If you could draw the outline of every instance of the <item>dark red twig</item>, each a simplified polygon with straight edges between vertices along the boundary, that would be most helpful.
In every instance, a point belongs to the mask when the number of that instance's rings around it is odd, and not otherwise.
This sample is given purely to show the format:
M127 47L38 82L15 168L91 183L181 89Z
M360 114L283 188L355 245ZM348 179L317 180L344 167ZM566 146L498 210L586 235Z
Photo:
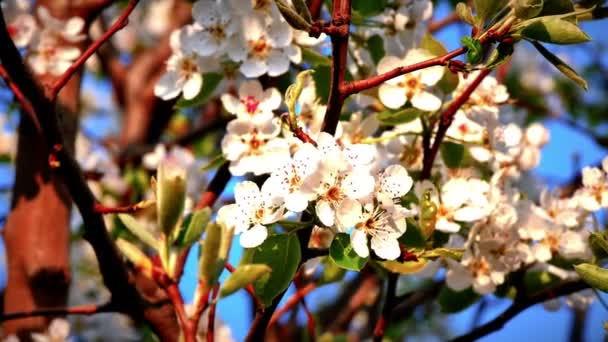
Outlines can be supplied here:
M212 292L212 302L209 311L208 317L207 338L207 342L213 342L214 340L215 321L216 311L216 299L218 295L219 291L219 284L216 284Z
M309 293L316 288L316 283L309 283L309 284L297 290L297 292L290 298L288 300L283 307L276 311L272 316L268 325L268 329L272 328L281 317L286 313L292 309Z
M96 53L99 48L117 32L123 28L128 24L128 18L129 16L135 8L139 0L131 0L120 17L118 19L102 36L88 47L83 53L64 73L64 74L55 81L49 91L49 97L53 102L59 92L67 83L71 77L86 61L89 57Z
M129 213L133 213L145 208L147 206L143 202L137 203L124 206L116 207L107 207L101 204L94 204L94 212L101 214L106 214Z
M42 316L54 316L77 315L92 315L98 313L116 311L111 302L99 305L94 304L63 308L52 308L21 312L7 313L0 315L0 322L22 318Z
M439 126L429 153L424 155L423 164L423 168L421 174L421 179L427 179L430 177L433 164L442 142L448 129L452 122L454 116L459 109L467 102L471 95L483 80L491 71L491 69L482 69L475 79L469 84L462 93L455 98L443 112L439 121Z
M194 311L190 318L191 324L194 327L198 327L199 322L203 312L209 305L209 292L210 290L203 280L199 280L198 286L196 291L198 296L195 297L194 306Z
M0 64L0 77L2 77L9 88L13 93L18 102L20 103L25 112L29 115L37 130L40 132L41 130L40 124L36 116L34 109L29 101L18 86L13 81L8 73L2 64Z
M389 324L393 309L396 304L396 286L398 275L393 273L389 273L388 277L386 294L381 315L376 323L373 333L373 341L379 342L383 339L386 328Z

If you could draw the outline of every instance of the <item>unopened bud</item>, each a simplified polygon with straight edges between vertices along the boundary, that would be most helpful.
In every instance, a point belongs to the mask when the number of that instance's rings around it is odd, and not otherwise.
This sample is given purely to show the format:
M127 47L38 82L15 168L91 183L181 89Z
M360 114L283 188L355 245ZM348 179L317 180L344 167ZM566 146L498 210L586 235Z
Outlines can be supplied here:
M172 233L182 218L185 203L186 189L186 170L171 159L165 159L159 164L157 172L157 178L156 191L158 223L159 227L168 238Z
M262 277L268 274L272 271L270 267L264 264L246 264L248 265L239 266L228 278L222 285L220 289L220 298L226 297L239 290L256 281Z

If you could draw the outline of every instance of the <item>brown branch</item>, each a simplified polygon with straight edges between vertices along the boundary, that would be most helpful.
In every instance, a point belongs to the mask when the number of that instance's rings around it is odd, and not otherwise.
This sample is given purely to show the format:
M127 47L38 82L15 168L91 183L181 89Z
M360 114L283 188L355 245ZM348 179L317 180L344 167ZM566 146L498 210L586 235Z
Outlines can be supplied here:
M173 305L184 335L184 342L196 342L196 328L188 318L185 309L183 299L179 291L178 284L171 280L168 284L163 284L161 280L158 285L165 289L166 292Z
M491 71L491 69L482 69L476 78L469 84L465 90L454 99L444 111L439 122L439 126L429 153L424 155L423 162L423 168L421 174L421 179L427 179L430 177L433 164L442 142L445 137L446 133L452 122L453 118L456 113L468 100L470 96L483 80Z
M219 291L219 284L216 284L212 292L212 302L208 316L207 338L207 342L213 342L214 340L215 323L216 309L216 301Z
M302 300L303 300L306 295L316 288L316 283L310 283L305 286L297 290L297 292L291 297L288 300L283 307L275 312L272 316L268 324L268 329L271 329L282 316L286 313L292 309Z
M428 32L430 33L434 33L454 23L460 22L460 18L456 12L452 12L447 16L439 20L434 20L429 23L428 28Z
M96 203L93 210L97 213L102 214L106 214L129 213L134 213L149 206L147 202L140 202L138 203L116 207L107 207L101 204Z
M447 65L451 59L463 54L467 51L463 46L444 55L406 66L398 67L387 72L362 80L353 81L345 84L341 87L341 92L344 97L347 97L354 94L380 85L386 81L405 74L418 70L428 68L434 66L438 66Z
M89 57L96 53L99 48L117 32L123 28L128 24L128 18L129 16L135 8L139 0L131 0L118 20L96 41L87 48L83 53L64 73L64 74L55 81L49 91L50 92L49 97L53 102L59 92L67 83L71 77L86 61Z
M141 298L137 291L130 283L121 258L115 246L109 236L102 216L94 211L95 200L94 196L89 188L77 162L66 150L62 131L57 113L53 111L54 107L53 101L46 97L38 84L26 68L20 55L7 31L3 14L0 14L0 45L3 46L0 59L16 86L26 94L39 121L50 153L55 155L60 164L56 170L60 172L69 192L77 206L83 219L85 231L83 236L92 246L96 255L104 282L112 295L112 303L116 304L117 311L127 313L139 322L143 317L143 308Z
M77 315L92 315L98 313L112 312L116 311L112 303L110 302L99 305L94 304L63 308L49 308L30 311L10 313L0 314L0 322L28 317L43 316L54 316Z
M545 301L574 293L589 288L583 281L579 281L567 282L551 287L521 300L515 302L506 310L494 319L487 323L480 326L468 333L453 339L452 342L457 342L474 341L482 337L499 330L509 321L523 311L534 305Z
M346 70L348 49L349 28L351 7L351 0L335 0L333 4L332 19L332 24L335 29L329 33L331 38L332 50L331 77L329 94L326 111L323 123L323 131L333 135L336 129L346 94L342 89L344 84Z
M398 274L392 273L388 273L387 288L384 303L381 315L376 323L373 333L373 341L378 342L382 341L384 336L385 331L390 321L393 309L396 303L396 287L398 276Z

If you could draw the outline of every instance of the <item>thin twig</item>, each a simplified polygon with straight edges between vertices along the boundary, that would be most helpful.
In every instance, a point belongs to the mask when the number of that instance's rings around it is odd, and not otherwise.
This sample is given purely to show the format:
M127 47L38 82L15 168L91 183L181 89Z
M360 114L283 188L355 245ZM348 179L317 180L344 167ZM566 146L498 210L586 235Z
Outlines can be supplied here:
M491 321L478 327L465 335L460 336L452 340L452 342L457 342L474 341L500 329L509 321L523 311L532 306L539 303L583 290L589 287L584 282L579 280L580 281L566 282L544 290L536 294L522 300L516 301L506 310L494 319Z
M396 303L396 285L398 277L398 274L393 273L389 273L387 283L387 288L384 302L381 316L376 323L373 334L373 339L375 342L379 342L383 339L386 328L390 321L392 314L393 309Z
M139 0L131 0L119 18L100 38L89 46L83 53L53 84L49 91L50 92L49 97L53 102L59 92L67 83L71 77L86 61L89 57L96 53L99 48L117 32L123 28L128 24L128 18L135 8Z
M216 311L216 301L219 291L219 284L216 284L212 292L212 301L209 312L208 317L207 338L207 342L213 342L214 340L215 321Z
M94 304L60 308L48 308L22 312L8 313L0 315L0 322L17 319L41 316L54 316L77 315L91 315L106 312L116 312L115 308L110 301L104 304L98 305Z
M107 214L130 213L134 213L138 211L146 208L154 202L147 202L143 201L145 202L140 202L133 204L123 206L115 207L107 207L101 204L96 203L94 206L94 212L101 214Z
M298 289L296 293L289 298L283 307L276 311L272 316L270 320L268 325L268 329L271 329L282 316L289 311L295 307L306 295L316 288L316 283L310 283L300 289Z

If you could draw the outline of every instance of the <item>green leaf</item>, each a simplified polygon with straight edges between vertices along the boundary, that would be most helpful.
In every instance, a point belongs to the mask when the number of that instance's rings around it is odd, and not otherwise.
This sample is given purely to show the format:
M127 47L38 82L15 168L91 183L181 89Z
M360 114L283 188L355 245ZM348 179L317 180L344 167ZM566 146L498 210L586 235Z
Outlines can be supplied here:
M257 281L254 285L256 293L265 305L270 305L275 297L288 287L298 269L301 258L300 242L295 234L282 234L268 237L261 245L253 249L253 253L251 257L251 263L268 265L273 271L268 275L264 276Z
M423 37L419 47L426 50L434 56L442 56L448 53L447 49L443 45L443 44L434 38L432 34L426 33Z
M287 23L294 28L300 30L308 31L311 26L309 22L303 16L296 12L296 10L290 7L287 3L282 0L275 0L275 2L279 11Z
M370 54L372 59L377 66L380 60L384 57L386 53L384 48L384 44L383 40L381 36L376 34L369 37L366 43L367 44L367 48Z
M419 226L409 219L407 222L407 228L404 234L400 237L398 239L399 242L404 245L408 248L424 248L426 243L426 239L423 233L420 229Z
M310 228L314 226L314 222L310 221L306 222L298 221L281 220L276 223L283 228L286 232L293 232L302 229Z
M463 2L459 2L456 6L456 12L458 16L463 22L467 23L472 26L475 25L475 19L472 13L472 9L465 3Z
M464 249L441 248L436 248L431 250L427 250L422 253L422 257L434 260L440 257L448 258L459 261L461 260L464 253Z
M508 0L475 0L475 6L477 22L480 27L489 19L491 19L501 10L508 4Z
M415 273L421 270L425 267L428 262L428 260L419 257L418 261L410 261L402 262L390 260L381 261L377 262L383 267L389 271L394 273L403 274L408 274Z
M453 290L446 286L443 286L439 294L438 300L441 308L441 312L446 313L456 313L461 311L465 309L475 303L480 297L471 287L462 291L457 291Z
M292 0L292 4L293 4L296 11L307 23L312 23L312 18L309 10L305 0Z
M329 65L318 65L314 68L315 72L312 76L315 82L316 92L318 98L320 99L321 103L326 104L328 100L329 92L329 87L331 80L331 69Z
M605 232L593 232L589 237L589 244L595 256L600 259L608 257L608 240L606 236Z
M194 99L188 100L181 98L177 101L176 108L187 108L197 106L206 103L220 83L223 79L223 75L218 73L211 72L209 73L203 73L203 83L202 88L198 95Z
M367 17L377 15L383 13L383 12L387 5L387 0L353 0L352 5L352 10L357 12L360 16Z
M514 52L514 48L513 44L500 43L493 51L486 63L486 68L494 68L502 64L507 61Z
M544 2L543 0L516 0L514 3L514 10L516 18L525 19L534 18L540 14L543 8Z
M200 171L205 172L218 168L227 161L223 154L219 154L210 160L207 164L202 167L201 167Z
M542 10L538 16L558 15L573 12L575 9L573 4L571 0L545 0Z
M211 287L215 285L224 267L225 260L221 260L219 257L223 236L223 227L217 223L213 222L208 225L205 239L201 244L201 251L199 261L199 278L205 281L206 285Z
M546 288L550 287L560 282L560 279L555 275L546 271L528 271L524 276L524 282L526 293L534 293Z
M452 72L446 67L444 67L444 72L443 76L437 84L437 86L443 93L444 94L449 94L454 91L457 87L459 82L459 78L457 74Z
M483 58L483 51L482 46L479 40L474 38L465 36L461 38L461 43L467 48L466 57L467 61L472 64L478 64Z
M184 221L182 228L178 237L175 241L175 245L180 247L184 247L189 245L197 241L201 237L204 232L209 220L211 213L211 209L208 207L201 209L197 210L192 214L187 217Z
M340 267L334 262L332 258L328 257L324 257L322 262L323 266L323 272L318 282L317 283L319 286L339 281L343 279L346 273L345 269Z
M253 283L259 279L271 273L272 269L266 265L260 264L248 264L237 267L235 271L222 283L219 294L220 298L224 298L245 287Z
M601 291L608 293L608 270L592 264L585 263L574 266L576 271L583 280L592 287Z
M136 218L128 214L120 213L122 214L117 214L118 218L127 229L142 242L149 246L155 250L159 249L158 248L158 241L149 230L138 222Z
M444 141L441 145L441 154L443 159L445 163L448 168L457 168L460 166L464 156L465 150L464 145L448 141Z
M345 269L357 271L360 271L369 259L360 257L354 250L351 244L349 235L345 233L337 233L332 242L329 250L329 254L333 261L339 266Z
M388 125L392 126L406 123L410 122L418 118L426 112L420 110L415 108L408 108L403 110L395 112L389 111L381 112L376 115L377 120L384 125Z
M313 67L321 65L329 66L331 65L331 61L330 57L323 55L317 51L311 48L307 47L301 47L303 61L310 63Z
M584 89L588 91L588 86L586 81L572 68L564 62L558 57L552 53L539 43L534 41L530 41L533 45L543 56L561 72L567 77L576 83Z
M576 24L570 21L562 19L558 16L548 16L530 20L530 22L521 28L519 32L522 37L528 40L536 40L553 44L576 44L586 42L591 40L589 36L582 31Z

